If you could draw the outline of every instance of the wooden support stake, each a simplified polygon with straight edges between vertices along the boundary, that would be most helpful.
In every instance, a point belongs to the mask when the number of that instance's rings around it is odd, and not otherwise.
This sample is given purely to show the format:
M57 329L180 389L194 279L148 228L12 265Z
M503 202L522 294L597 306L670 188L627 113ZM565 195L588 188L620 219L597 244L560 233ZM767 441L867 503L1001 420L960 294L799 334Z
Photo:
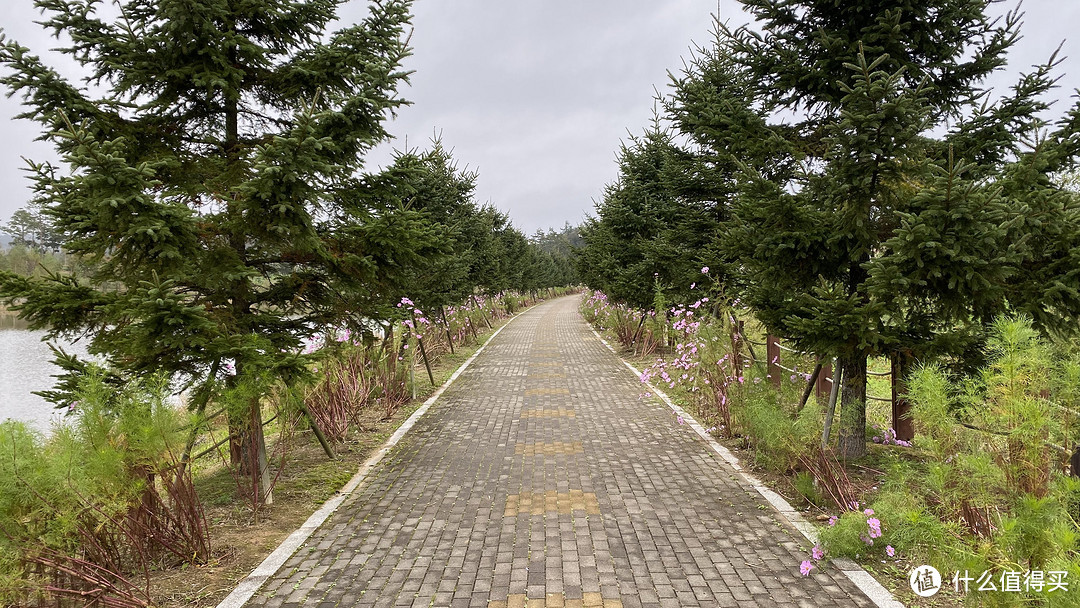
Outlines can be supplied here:
M767 370L771 383L777 388L781 387L782 376L779 364L780 350L778 337L768 334L766 342Z
M817 395L819 400L823 401L828 398L831 392L833 369L831 362L827 361L821 361L822 369L817 379Z
M411 315L413 326L412 330L416 333L417 338L422 357L431 385L435 387L435 383L429 361L423 341L422 337L420 336L416 321L415 313L410 313Z
M892 424L896 434L896 439L911 442L914 438L914 422L911 417L911 405L905 395L906 391L905 380L908 367L905 363L903 353L895 353L891 359L891 388L892 410Z
M836 359L834 358L833 367L836 371L833 379L822 437L821 446L822 450L827 449L829 441L831 429L834 417L842 374L842 369L836 365Z
M479 303L475 295L472 296L472 301L479 311L485 323L489 329L492 329L493 327L491 323L487 318L484 312L482 307Z
M435 386L435 382L426 351L422 338L418 338L418 343L429 379L432 386Z
M307 419L317 439L330 460L336 460L336 455L318 424L306 405L303 398L298 398L299 403L299 407L301 411Z
M440 306L440 311L442 319L443 320L447 338L451 354L455 354L454 346L452 338L450 325L447 319L444 306Z
M730 316L731 324L731 353L733 358L732 363L736 375L741 376L743 372L743 356L741 347L746 341L742 334L743 326L743 321L734 319L734 317Z
M474 338L474 344L479 344L479 341L477 331L475 325L467 315L466 318L466 323Z
M744 328L745 324L743 320L736 320L732 315L731 320L736 331L740 342L745 345L750 356L751 363L756 363L758 360L756 353L753 348L753 344L746 338ZM739 360L741 370L741 359L740 362Z
M805 406L818 383L818 379L823 367L821 360L819 359L809 379L800 401L799 408L800 411Z

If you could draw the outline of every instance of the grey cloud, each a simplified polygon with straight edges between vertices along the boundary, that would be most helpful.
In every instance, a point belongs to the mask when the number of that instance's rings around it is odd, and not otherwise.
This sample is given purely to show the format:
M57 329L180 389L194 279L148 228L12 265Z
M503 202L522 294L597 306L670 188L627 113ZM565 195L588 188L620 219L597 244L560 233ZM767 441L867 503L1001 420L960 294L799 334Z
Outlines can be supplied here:
M678 71L694 42L708 43L717 0L416 0L412 54L405 66L414 71L410 86L401 93L414 104L402 109L390 129L397 139L372 153L369 168L388 162L393 147L422 146L436 133L441 133L445 145L453 148L460 165L480 170L477 197L507 211L516 225L526 232L580 221L616 174L615 153L628 132L639 133L652 117L654 91L667 89L667 70ZM1028 0L1024 38L1013 52L1009 69L991 84L1000 88L1015 82L1018 72L1044 60L1080 20L1080 3L1045 0ZM50 159L48 147L30 142L37 133L35 125L7 121L0 125L0 185L7 196L0 197L0 220L25 203L29 195L19 155ZM6 0L0 20L6 32L38 52L57 43L29 21L38 18L30 0ZM1066 99L1080 80L1080 47L1069 41L1063 52L1076 56L1063 63L1060 96ZM364 2L349 2L341 11L341 23L354 23L365 15ZM746 19L738 13L736 0L720 0L721 17L737 23ZM19 110L13 99L0 101L0 116L11 117ZM1054 110L1062 113L1070 104L1061 102ZM67 63L64 74L78 73ZM1006 5L995 5L994 11L1004 12Z

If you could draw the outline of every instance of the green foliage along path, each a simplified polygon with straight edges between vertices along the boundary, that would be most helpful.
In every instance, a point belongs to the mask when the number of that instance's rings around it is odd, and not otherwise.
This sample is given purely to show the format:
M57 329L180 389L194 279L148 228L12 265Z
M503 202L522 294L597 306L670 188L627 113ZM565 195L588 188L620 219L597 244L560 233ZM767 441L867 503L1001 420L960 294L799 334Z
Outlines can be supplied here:
M784 337L802 350L838 359L842 378L840 451L849 458L865 454L866 360L879 355L894 358L904 376L914 363L942 358L969 371L979 364L987 326L997 313L1026 312L1044 333L1073 331L1080 309L1080 199L1055 179L1073 166L1080 144L1080 106L1075 106L1054 124L1046 122L1047 96L1057 77L1052 56L998 99L982 90L988 76L1003 65L1021 26L1015 13L1001 22L989 19L986 0L951 0L936 3L874 0L839 3L828 0L743 0L758 23L732 31L718 23L713 44L699 50L662 100L670 133L653 126L641 142L622 152L619 181L609 188L585 234L583 276L594 287L635 306L650 308L649 280L641 271L655 272L658 300L688 297L695 268L704 263L724 278L724 296L748 306L770 333ZM645 159L660 170L640 171ZM703 209L710 223L701 226Z
M66 168L32 163L37 212L68 253L87 266L85 276L30 277L21 272L0 272L0 300L50 335L89 336L91 353L102 356L114 384L157 372L192 392L191 408L201 412L212 398L228 403L233 465L263 480L263 499L270 500L258 402L278 379L290 386L309 378L310 358L300 351L305 341L330 327L368 336L403 314L396 305L408 295L434 310L472 294L548 288L569 277L532 271L539 251L499 213L472 201L473 175L460 172L437 141L429 152L403 151L390 168L366 173L365 154L390 137L383 123L407 102L398 92L409 76L402 63L409 53L410 2L403 0L376 1L363 21L330 33L340 0L243 2L129 0L119 3L119 19L103 18L92 0L38 0L46 26L72 42L60 51L77 62L93 87L73 84L12 39L0 43L1 84L24 100L24 118L39 122ZM62 353L58 360L68 373L50 399L67 406L87 365Z

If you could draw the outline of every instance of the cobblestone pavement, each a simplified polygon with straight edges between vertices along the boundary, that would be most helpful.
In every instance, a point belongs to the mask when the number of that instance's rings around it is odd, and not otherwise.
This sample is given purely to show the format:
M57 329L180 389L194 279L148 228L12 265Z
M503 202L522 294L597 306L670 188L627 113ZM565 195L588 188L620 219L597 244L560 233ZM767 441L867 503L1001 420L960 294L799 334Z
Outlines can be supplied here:
M250 606L378 607L405 606L520 608L748 606L873 606L846 577L827 567L802 578L798 566L808 553L806 543L759 494L659 401L641 397L642 385L594 336L576 310L579 298L567 297L539 305L514 320L371 473L365 482L249 601Z

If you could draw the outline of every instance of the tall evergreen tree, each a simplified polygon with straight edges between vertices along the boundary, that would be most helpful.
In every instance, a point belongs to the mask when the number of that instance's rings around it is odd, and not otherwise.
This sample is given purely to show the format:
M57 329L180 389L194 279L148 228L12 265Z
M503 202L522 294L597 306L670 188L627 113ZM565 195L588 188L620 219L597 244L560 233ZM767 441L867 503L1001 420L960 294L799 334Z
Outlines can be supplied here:
M667 302L692 301L698 296L691 288L702 281L701 267L710 265L718 275L721 266L712 245L716 238L719 223L725 216L725 205L714 196L703 195L702 176L692 165L692 157L676 145L671 134L656 121L642 136L633 138L619 150L619 180L607 186L596 207L597 215L582 226L581 235L585 244L580 253L578 269L585 283L593 288L602 290L615 300L643 309L652 307L658 286Z
M538 229L530 239L530 243L537 252L547 257L553 266L551 278L537 287L542 288L568 286L580 283L575 265L576 250L583 245L579 228L572 226L567 222L561 230L557 232L552 228L545 232Z
M1018 35L1015 14L998 24L987 16L988 0L862 0L837 4L830 0L743 0L762 31L721 29L716 49L676 82L675 107L680 127L711 151L739 163L732 221L725 226L721 246L742 274L744 298L772 331L795 340L804 349L839 356L843 379L840 449L845 456L856 457L865 452L866 358L873 354L901 354L907 357L959 352L987 317L1007 306L1040 309L1045 324L1080 313L1076 276L1065 270L1080 244L1069 199L1061 197L1047 176L1067 166L1075 153L1076 111L1050 132L1039 122L1040 98L1052 85L1049 66L1036 70L1001 100L990 102L979 88L989 74L1004 64L1006 52ZM1040 268L1052 287L1053 305L1030 300L1030 267ZM1025 150L1024 137L1034 134L1043 143ZM1035 221L1025 220L1036 207L1040 211Z
M473 293L476 287L469 272L481 247L490 235L483 232L487 226L480 209L473 198L478 173L458 168L451 154L439 141L434 140L430 149L422 152L415 150L398 152L386 176L398 190L400 198L408 209L419 212L439 230L446 249L442 255L430 257L409 268L406 288L401 295L409 298L422 309L437 313L441 307L463 301Z
M410 3L406 0L375 1L363 22L325 35L342 0L127 0L119 3L120 18L110 21L98 17L96 0L37 0L46 27L72 40L62 52L82 65L95 88L75 86L13 40L0 45L0 59L8 71L0 82L24 97L25 117L40 122L69 170L35 164L36 196L65 238L65 250L97 262L87 282L58 276L44 281L0 274L0 294L34 324L57 334L90 334L90 350L123 375L161 370L207 387L217 379L236 390L270 374L287 380L305 374L306 361L298 352L303 339L332 324L383 316L407 266L438 240L418 212L408 211L379 177L359 175L365 153L388 136L382 122L404 103L396 91L408 77L400 62L409 54L405 37ZM247 471L262 469L258 386L230 416L235 460ZM212 391L202 390L198 407Z
M43 212L39 205L31 204L14 212L9 220L3 227L3 231L13 237L13 243L37 250L39 252L57 250L61 244L60 237L49 218Z

